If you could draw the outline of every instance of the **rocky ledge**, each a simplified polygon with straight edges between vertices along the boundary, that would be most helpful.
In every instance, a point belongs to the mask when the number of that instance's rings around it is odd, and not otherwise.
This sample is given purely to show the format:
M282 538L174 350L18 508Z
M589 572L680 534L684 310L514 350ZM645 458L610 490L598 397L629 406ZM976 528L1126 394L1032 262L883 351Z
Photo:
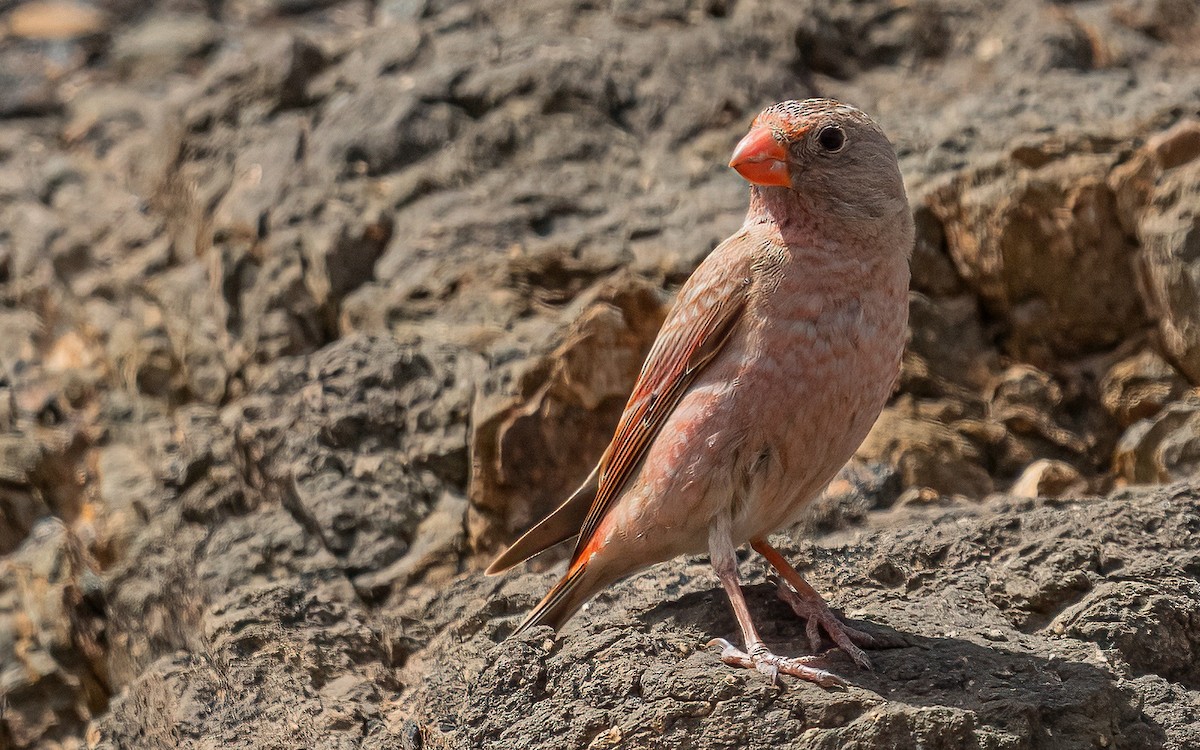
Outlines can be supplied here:
M455 748L560 747L1197 748L1200 738L1200 123L1200 12L1192 0L866 0L862 2L462 0L0 0L0 748ZM553 554L501 579L481 575L484 562L583 478L605 443L673 293L700 259L741 221L745 187L723 164L750 117L768 102L813 95L840 96L876 114L897 145L916 221L910 337L899 390L856 457L781 544L842 613L893 643L866 673L833 651L829 662L851 685L836 692L726 668L703 644L736 629L705 560L676 560L624 581L599 597L555 639L545 630L504 638L552 579ZM804 652L803 629L748 559L750 603L777 651Z

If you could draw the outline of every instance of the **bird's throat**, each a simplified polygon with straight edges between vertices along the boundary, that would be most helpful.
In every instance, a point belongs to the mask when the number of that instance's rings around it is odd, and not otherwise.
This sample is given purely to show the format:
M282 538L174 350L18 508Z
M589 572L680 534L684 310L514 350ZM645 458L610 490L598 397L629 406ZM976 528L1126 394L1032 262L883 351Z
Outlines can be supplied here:
M805 203L795 191L789 188L769 186L750 185L750 199L745 221L746 225L769 223L777 226L782 233L803 235L815 228L815 218L807 208Z

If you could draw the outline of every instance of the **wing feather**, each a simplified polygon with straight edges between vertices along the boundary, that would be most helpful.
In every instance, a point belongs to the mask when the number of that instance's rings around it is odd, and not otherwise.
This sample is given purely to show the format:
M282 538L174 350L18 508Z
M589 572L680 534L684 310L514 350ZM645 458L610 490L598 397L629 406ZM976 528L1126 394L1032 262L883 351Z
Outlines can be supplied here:
M598 490L581 528L572 558L572 568L579 563L606 513L619 496L669 415L700 372L719 352L740 319L748 298L752 277L749 263L738 262L733 264L702 265L686 284L652 347L618 425L613 439L601 460Z

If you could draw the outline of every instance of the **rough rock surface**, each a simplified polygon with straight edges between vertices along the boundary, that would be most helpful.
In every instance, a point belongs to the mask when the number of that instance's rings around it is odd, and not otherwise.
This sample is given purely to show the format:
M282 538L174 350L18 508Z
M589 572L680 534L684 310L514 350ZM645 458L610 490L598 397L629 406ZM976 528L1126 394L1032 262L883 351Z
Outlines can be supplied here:
M0 748L347 747L881 747L1014 748L1200 746L1197 499L1200 495L1200 332L1197 245L1200 202L1200 14L1189 0L867 0L863 2L451 0L0 0ZM764 103L815 94L841 96L876 114L897 145L917 224L909 341L898 393L863 448L790 535L790 550L843 612L909 644L877 654L873 674L830 656L855 687L832 693L799 684L782 691L718 664L702 643L734 627L703 560L674 561L614 586L549 646L545 630L511 643L501 639L551 580L533 572L485 580L482 563L584 478L603 446L672 294L703 256L740 222L746 187L723 163L748 121ZM750 601L779 649L800 650L802 631L754 569Z
M525 605L537 599L550 576L525 576L500 585L471 578L429 601L401 605L434 636L417 662L406 665L407 699L434 742L454 747L724 747L1183 748L1200 742L1200 706L1196 705L1197 589L1200 500L1192 488L1176 487L1064 502L997 497L985 504L881 516L865 530L791 545L788 552L809 564L805 574L850 618L905 645L873 652L874 672L858 672L847 658L831 654L830 661L853 685L843 692L795 683L777 689L756 673L730 671L703 644L710 636L736 633L737 626L704 560L681 560L625 581L597 599L555 642L547 628L505 641ZM804 630L757 570L751 578L749 601L764 623L764 637L774 649L804 650ZM1151 696L1174 693L1183 700L1179 714L1163 713Z

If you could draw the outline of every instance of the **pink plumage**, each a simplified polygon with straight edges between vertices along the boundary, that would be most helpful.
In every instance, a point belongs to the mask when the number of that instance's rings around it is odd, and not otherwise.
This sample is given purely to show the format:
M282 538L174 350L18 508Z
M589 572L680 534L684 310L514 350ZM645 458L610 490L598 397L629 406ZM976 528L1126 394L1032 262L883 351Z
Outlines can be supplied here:
M738 584L734 549L749 541L783 577L780 593L808 623L815 649L823 629L863 667L869 662L855 641L869 645L870 636L842 625L817 594L766 541L767 535L791 523L856 450L882 409L897 378L905 335L913 223L893 149L877 125L860 110L828 99L775 104L762 112L736 150L730 165L751 183L749 210L742 228L713 251L684 285L652 348L608 450L582 488L499 557L488 571L493 574L572 536L579 536L568 571L517 630L540 624L559 626L595 593L627 574L679 555L707 551L736 614L746 643L745 652L718 638L726 663L757 668L773 676L780 671L827 685L839 682L807 657L787 659L771 653L759 639Z

